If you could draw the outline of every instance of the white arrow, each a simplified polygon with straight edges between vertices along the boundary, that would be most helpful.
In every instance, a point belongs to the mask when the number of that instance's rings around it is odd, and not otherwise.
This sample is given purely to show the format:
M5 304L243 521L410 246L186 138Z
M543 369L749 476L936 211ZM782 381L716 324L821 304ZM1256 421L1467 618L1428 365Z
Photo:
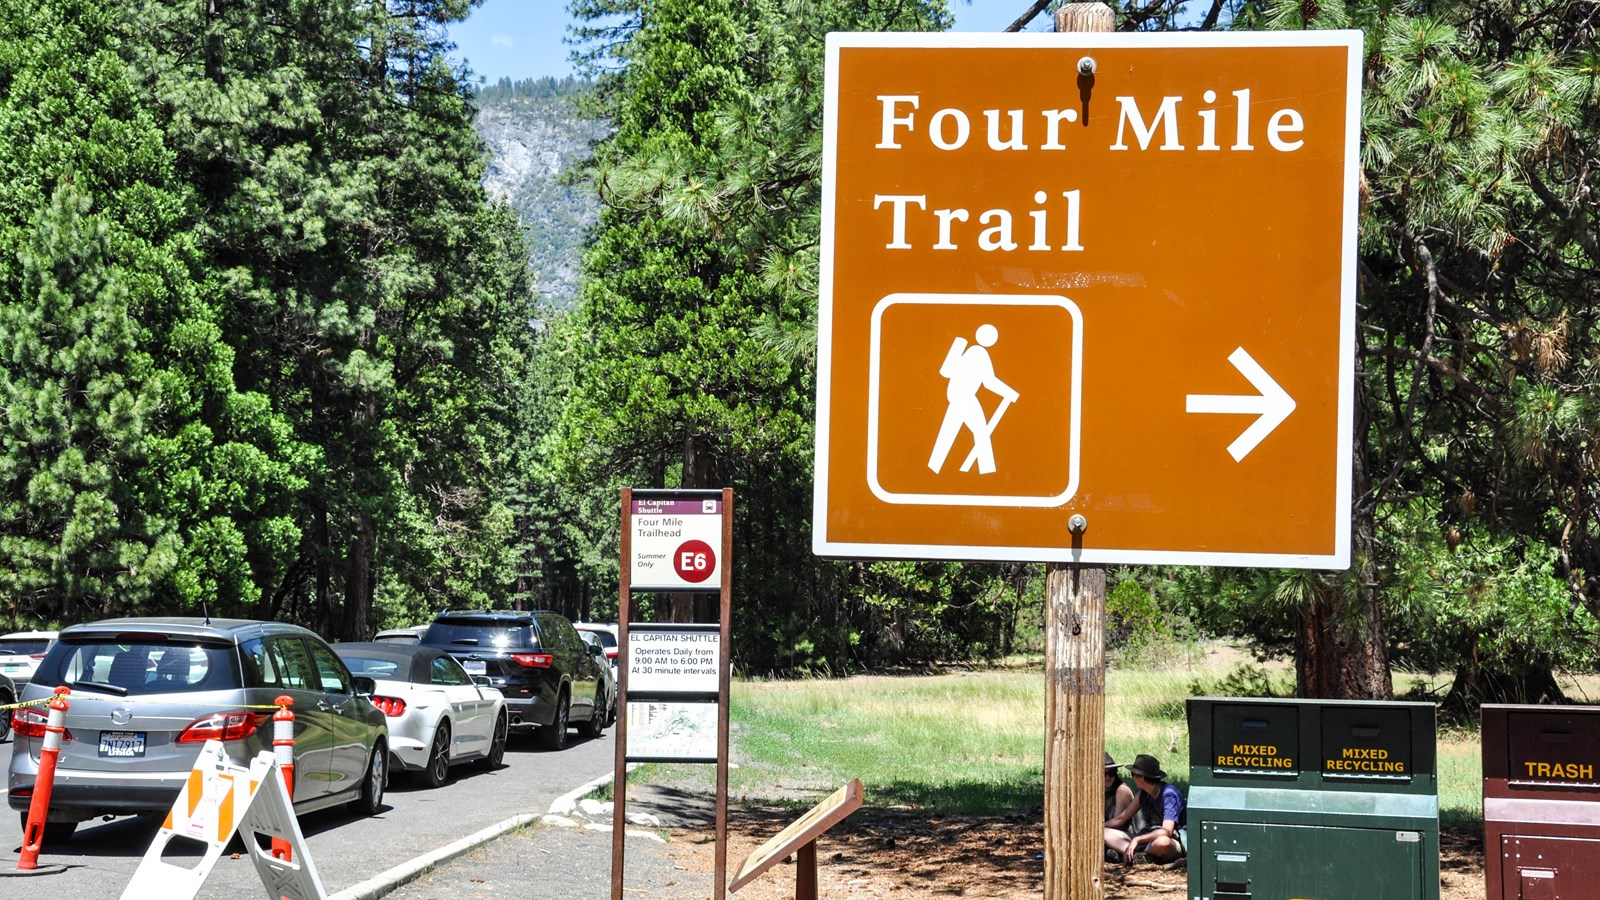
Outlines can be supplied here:
M1228 451L1236 461L1241 461L1295 410L1296 403L1241 346L1227 358L1256 390L1258 395L1226 395L1190 394L1186 396L1186 413L1254 414L1259 417L1227 447Z

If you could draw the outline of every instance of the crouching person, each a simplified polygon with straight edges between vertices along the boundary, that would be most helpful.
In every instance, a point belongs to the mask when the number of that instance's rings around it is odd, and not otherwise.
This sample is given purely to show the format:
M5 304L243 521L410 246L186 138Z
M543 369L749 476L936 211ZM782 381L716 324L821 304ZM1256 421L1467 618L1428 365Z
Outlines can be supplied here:
M1186 856L1186 805L1180 790L1164 781L1165 775L1157 759L1141 753L1128 768L1139 791L1139 825L1124 851L1124 859L1131 863L1135 853L1144 852L1150 860L1168 869L1183 868Z
M1138 809L1138 804L1133 789L1118 776L1119 767L1108 753L1104 753L1104 801L1105 857L1108 862L1121 861L1130 840L1130 826Z

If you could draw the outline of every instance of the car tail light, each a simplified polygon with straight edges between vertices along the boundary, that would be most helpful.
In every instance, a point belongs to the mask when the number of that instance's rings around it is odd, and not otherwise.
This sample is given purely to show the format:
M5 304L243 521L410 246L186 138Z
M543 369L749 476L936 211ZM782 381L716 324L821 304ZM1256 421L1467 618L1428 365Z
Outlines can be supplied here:
M43 738L46 734L46 726L48 722L48 712L28 707L21 707L13 710L12 729L16 735L35 738ZM64 742L73 740L70 730L64 729L62 738Z
M39 660L43 660L46 654L42 652L38 653L29 654L31 659Z
M196 719L185 728L175 740L179 743L202 742L209 740L231 741L247 738L269 719L270 715L239 711L213 714Z
M605 654L608 659L615 660L618 656L618 649L614 648L609 648L605 650Z
M536 653L519 653L510 655L511 659L520 665L525 667L548 668L553 664L554 656L550 654Z
M402 715L406 709L406 703L402 698L374 695L369 698L371 703L387 717L394 717Z

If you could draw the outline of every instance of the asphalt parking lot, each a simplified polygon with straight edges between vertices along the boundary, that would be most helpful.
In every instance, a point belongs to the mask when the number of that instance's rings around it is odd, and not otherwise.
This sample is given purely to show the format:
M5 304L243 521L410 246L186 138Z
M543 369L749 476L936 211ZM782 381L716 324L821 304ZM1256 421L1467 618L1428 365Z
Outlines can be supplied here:
M324 890L331 898L345 891L346 898L386 896L396 877L416 877L416 861L451 846L465 850L464 860L493 860L498 894L442 893L399 894L420 897L523 896L531 875L542 871L540 896L591 898L607 895L595 885L609 884L610 837L607 833L531 825L511 828L506 837L473 851L461 847L463 839L544 815L557 798L610 773L613 763L612 731L593 741L574 738L566 750L551 753L535 750L531 737L513 736L504 767L491 773L458 767L450 783L431 790L404 776L392 777L382 813L369 819L334 810L302 816L300 824ZM59 874L0 877L0 897L23 897L38 892L81 900L119 898L155 835L157 823L134 817L81 825L73 839L58 847L44 846L39 864L63 867ZM258 894L262 887L249 858L222 856L198 896L235 899ZM19 817L7 809L12 825L0 827L9 837L0 848L0 870L15 871L21 836ZM630 845L630 861L649 869L650 841L636 838ZM429 878L438 882L462 864L445 862ZM168 860L199 859L199 853L168 852ZM9 765L11 742L0 744L0 764ZM464 876L464 885L483 885L470 879L483 874Z

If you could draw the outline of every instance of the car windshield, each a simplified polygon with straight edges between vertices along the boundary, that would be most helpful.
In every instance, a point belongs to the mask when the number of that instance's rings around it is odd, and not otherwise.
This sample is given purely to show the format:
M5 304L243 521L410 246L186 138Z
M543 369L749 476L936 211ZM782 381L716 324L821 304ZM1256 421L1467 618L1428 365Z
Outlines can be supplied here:
M430 625L422 640L425 644L457 650L464 648L475 648L485 650L496 650L516 647L521 648L535 646L528 627L478 619L440 619Z
M355 656L341 653L340 657L354 675L364 675L379 679L396 680L400 664L392 659Z
M608 631L598 630L587 632L595 637L604 648L613 648L617 646L616 636Z
M41 664L33 681L44 684L61 685L124 696L237 689L240 684L235 652L230 644L210 643L176 637L169 639L141 636L134 641L122 636L86 636L58 643Z
M50 643L49 639L23 638L0 638L0 655L29 655L46 652Z

